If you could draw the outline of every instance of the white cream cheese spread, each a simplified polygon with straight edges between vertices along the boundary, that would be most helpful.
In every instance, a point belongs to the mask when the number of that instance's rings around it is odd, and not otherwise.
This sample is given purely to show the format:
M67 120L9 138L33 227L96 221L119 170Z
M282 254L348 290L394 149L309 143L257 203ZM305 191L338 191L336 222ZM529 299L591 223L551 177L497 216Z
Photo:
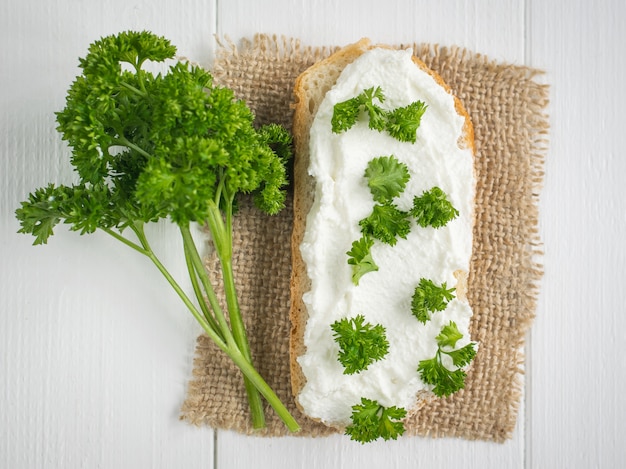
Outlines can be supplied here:
M464 118L457 113L453 97L428 74L412 62L411 51L376 48L363 54L347 67L321 103L310 131L310 173L316 182L315 200L307 218L306 231L300 247L312 288L302 297L310 315L304 333L306 352L297 359L307 380L297 400L308 415L331 425L343 426L349 423L353 405L358 404L362 397L375 400L384 406L397 406L410 410L415 404L418 391L430 391L432 386L424 383L417 370L420 361L433 358L437 352L436 337L445 325L454 320L463 337L457 344L463 346L470 342L469 323L472 312L468 302L454 298L444 311L433 313L431 320L423 324L410 312L412 295L421 278L427 278L438 284L456 285L455 270L469 271L472 246L473 206L475 186L472 151L458 147L458 141L463 138ZM377 241L370 250L379 268L362 276L358 285L353 284L347 254L353 242L361 237L359 221L370 214L374 203L364 175L368 162L375 157L393 155L409 168L410 178L404 191L395 201L399 209L408 211L415 197L437 185L460 214L442 228L420 227L413 219L409 235L392 246ZM421 120L415 143L401 142L382 132L369 129L367 119L361 119L347 132L335 133L330 130L334 104L355 97L365 89L381 86L386 99L379 107L390 110L421 100L428 106ZM384 325L389 346L389 354L360 373L347 375L337 357L339 349L330 326L334 321L362 314L369 323Z

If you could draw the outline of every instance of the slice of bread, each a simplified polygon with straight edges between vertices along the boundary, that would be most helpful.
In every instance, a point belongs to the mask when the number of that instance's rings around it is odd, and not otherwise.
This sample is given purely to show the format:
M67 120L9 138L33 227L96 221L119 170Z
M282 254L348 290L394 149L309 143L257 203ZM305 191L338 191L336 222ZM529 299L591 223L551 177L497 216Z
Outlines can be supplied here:
M389 47L374 45L366 38L355 43L343 48L309 68L297 78L294 91L295 96L293 130L295 149L294 174L294 198L293 202L294 222L292 237L292 268L290 317L292 326L291 330L290 345L291 380L293 393L296 399L306 382L306 378L296 359L305 353L304 333L309 315L302 296L312 287L300 250L306 228L307 215L313 205L315 193L315 181L308 173L310 155L309 150L309 132L314 120L319 106L346 66L367 51L375 47ZM457 113L465 118L463 136L458 143L459 147L471 149L474 154L474 140L473 129L468 114L459 100L455 97L455 106ZM457 280L456 291L458 299L465 299L466 295L468 272L458 271L454 273ZM413 56L414 65L426 71L450 94L450 89L437 74L427 68L423 62Z

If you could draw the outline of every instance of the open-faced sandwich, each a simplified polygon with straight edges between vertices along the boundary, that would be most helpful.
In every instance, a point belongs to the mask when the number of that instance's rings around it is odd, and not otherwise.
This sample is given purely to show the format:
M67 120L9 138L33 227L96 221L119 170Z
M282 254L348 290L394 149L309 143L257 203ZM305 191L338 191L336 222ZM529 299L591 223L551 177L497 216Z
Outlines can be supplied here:
M291 357L292 385L297 404L307 416L347 432L355 441L395 438L404 432L403 420L431 398L447 396L463 388L467 369L477 350L469 331L472 310L466 296L471 257L475 190L473 129L467 112L442 79L407 50L378 46L365 39L342 49L305 71L295 83L294 139L296 144L291 321Z

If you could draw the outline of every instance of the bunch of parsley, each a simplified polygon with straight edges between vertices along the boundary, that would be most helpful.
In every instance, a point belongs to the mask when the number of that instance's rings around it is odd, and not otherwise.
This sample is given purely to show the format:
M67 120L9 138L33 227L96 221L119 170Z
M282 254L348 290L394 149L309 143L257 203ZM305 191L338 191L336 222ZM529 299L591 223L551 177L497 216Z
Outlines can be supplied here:
M141 67L148 61L159 62L174 58L176 49L168 40L148 32L129 31L100 39L92 44L85 58L80 59L82 74L75 79L68 92L65 109L57 113L58 130L72 149L71 163L78 175L78 182L70 186L50 184L33 192L16 212L22 232L35 236L34 244L45 244L59 222L67 223L71 230L86 234L101 230L148 258L163 275L211 339L230 357L243 373L255 429L265 426L261 395L266 399L291 431L297 431L300 427L273 391L254 368L239 306L232 271L232 223L238 194L253 194L256 205L267 214L275 214L283 208L287 181L285 164L290 155L290 135L282 127L271 125L257 129L253 126L254 116L245 103L236 99L230 89L214 86L211 74L198 67L177 61L165 74L154 75ZM192 300L157 257L146 235L145 224L167 218L178 226L184 244L184 254L196 300ZM207 225L222 268L227 313L220 305L213 284L204 267L190 230L192 223Z

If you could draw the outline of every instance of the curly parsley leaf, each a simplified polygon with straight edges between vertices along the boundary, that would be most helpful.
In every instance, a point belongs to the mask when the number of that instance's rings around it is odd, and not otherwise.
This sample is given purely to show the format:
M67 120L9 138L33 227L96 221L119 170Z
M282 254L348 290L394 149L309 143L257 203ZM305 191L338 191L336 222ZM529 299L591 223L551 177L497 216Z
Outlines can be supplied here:
M433 393L439 397L451 395L464 387L465 383L466 373L462 368L468 365L474 358L476 354L475 343L470 343L463 347L456 350L444 350L443 347L447 347L454 348L458 340L463 337L454 322L450 321L448 325L444 326L437 338L438 349L436 355L431 359L419 361L418 370L423 381L428 384L434 385ZM448 355L452 359L453 365L458 368L454 370L449 369L442 363L442 354Z
M352 267L352 281L354 285L358 285L361 277L367 273L378 270L378 266L375 262L370 251L374 241L369 237L364 235L358 240L353 242L352 245L351 250L346 253L348 256L348 262Z
M446 225L450 221L454 219L459 215L458 211L447 198L445 192L438 187L434 186L430 191L424 191L422 195L414 197L413 204L410 214L415 217L418 224L423 227L431 226L435 228L439 228Z
M368 399L363 397L360 404L356 404L352 408L353 411L351 417L352 423L346 427L345 434L350 436L352 440L360 442L363 444L374 441L379 438L386 440L395 440L404 433L405 429L402 419L405 418L407 413L405 409L394 406L390 407L385 407L381 405L375 400Z
M419 283L414 292L412 299L411 308L412 312L419 321L425 324L431 317L431 313L445 310L449 301L455 297L453 293L455 288L448 289L445 282L439 286L429 279L421 278Z
M334 333L333 337L340 347L338 358L339 362L344 366L344 374L354 374L365 370L373 363L383 358L388 352L389 343L386 338L385 329L382 325L378 324L374 325L366 323L363 315L359 315L350 319L345 318L335 322L330 326Z
M30 194L28 200L21 203L21 207L16 210L16 216L21 223L21 227L18 232L32 234L35 238L34 245L46 244L49 237L53 235L53 229L60 221L68 216L67 211L65 207L67 200L73 196L70 188L64 187L57 188L54 184L49 184L47 187L38 189L33 193Z
M436 338L437 344L441 347L447 346L453 348L456 346L457 341L461 339L463 336L460 332L455 322L451 321L443 327L439 333Z
M361 103L359 97L355 97L348 100L335 104L331 121L332 131L335 133L340 133L349 129L356 124L361 110Z
M331 125L333 133L341 133L355 125L362 113L366 114L369 118L368 128L379 131L386 131L394 138L400 141L414 143L416 139L416 132L427 106L422 101L416 101L406 106L387 111L373 102L376 100L381 103L386 99L381 87L372 87L365 90L357 96L336 104L333 109L333 115L331 119Z
M380 87L373 87L365 90L357 96L342 102L335 104L331 121L332 131L335 133L340 133L349 129L356 123L362 111L366 111L369 116L369 128L377 130L383 130L386 122L385 117L385 111L374 103L374 98L382 103L385 98L383 93Z
M368 186L376 202L385 203L389 202L403 192L410 177L408 167L403 163L398 160L394 155L389 156L382 156L374 158L368 162L368 165L365 171Z
M390 135L400 141L415 143L417 136L416 132L421 122L421 119L426 110L427 106L423 101L416 101L408 105L392 110L387 115L386 129Z
M275 214L281 211L285 205L286 194L284 187L287 183L287 177L286 166L288 161L292 156L292 136L285 128L276 124L267 124L259 128L258 131L261 145L266 145L270 153L268 155L268 166L264 169L265 173L262 177L259 187L254 193L254 202L256 207L269 214ZM274 158L275 153L278 158Z
M448 396L463 388L466 374L462 369L450 370L445 367L441 362L440 350L436 356L431 359L419 361L418 371L424 382L428 384L434 385L433 392L436 396L441 397Z
M442 352L451 357L455 366L459 367L463 367L467 365L475 358L476 352L474 344L471 343L461 348L456 350L446 352Z
M374 99L375 99L382 103L385 99L382 89L379 87L373 87L363 91L363 92L360 96L361 103L364 107L369 117L369 128L374 130L383 131L386 125L386 112L378 106L374 104Z
M394 205L390 203L378 204L374 205L372 213L367 217L361 220L359 224L364 234L375 238L392 246L396 244L398 237L405 239L410 231L410 223L407 212L401 211Z

